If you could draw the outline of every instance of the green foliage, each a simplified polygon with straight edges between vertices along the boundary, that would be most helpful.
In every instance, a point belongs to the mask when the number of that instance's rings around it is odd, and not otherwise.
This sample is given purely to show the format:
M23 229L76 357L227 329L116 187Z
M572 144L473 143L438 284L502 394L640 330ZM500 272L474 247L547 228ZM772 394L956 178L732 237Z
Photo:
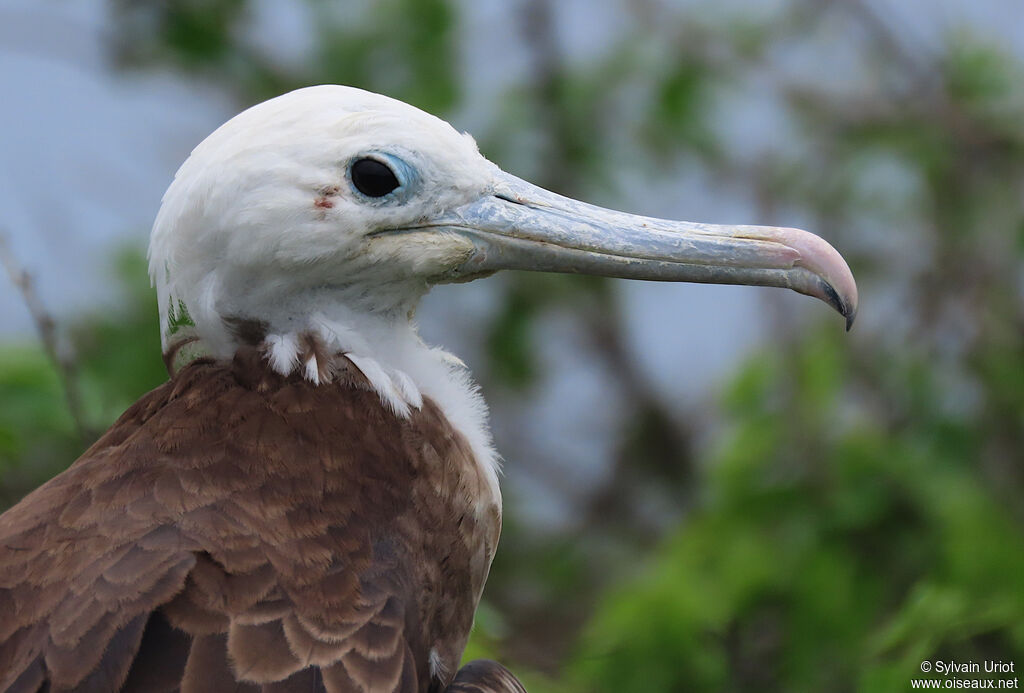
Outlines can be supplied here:
M332 3L312 2L317 17L318 51L311 64L315 82L338 83L382 89L386 84L388 93L433 112L445 112L454 105L458 96L458 88L454 78L454 58L452 46L453 12L447 0L388 0L372 4L362 21L354 22L332 8Z
M121 2L116 16L119 28L115 45L121 63L135 67L168 63L222 83L243 101L256 102L295 88L317 83L337 83L376 89L436 113L450 110L459 98L454 61L454 13L448 0L388 0L370 3L359 12L322 0L305 0L292 10L305 14L315 39L313 50L288 65L248 42L243 34L253 13L247 0L163 2Z
M162 361L155 296L149 286L144 256L136 250L126 250L117 255L113 275L120 280L123 305L115 312L84 316L69 325L68 333L76 352L78 368L76 382L83 401L82 434L77 430L56 371L39 347L0 345L0 507L6 507L68 465L138 397L167 379Z
M0 462L0 508L6 508L40 482L51 476L76 457L80 447L73 421L64 405L63 395L55 369L42 351L35 347L6 345L0 349Z
M899 431L866 411L840 432L843 377L850 369L849 354L832 333L820 332L783 356L777 353L755 360L740 373L725 397L729 428L705 473L702 502L682 528L665 542L641 577L610 593L587 632L572 668L573 680L588 691L748 690L904 691L924 659L1011 661L1024 651L1024 538L1010 513L978 482L973 466L985 442L963 423L942 418L925 399L916 403L913 420Z
M524 289L529 286L528 282L520 282L512 291L502 307L502 313L493 323L487 339L488 353L495 366L492 375L496 378L513 387L520 388L535 379L535 368L531 341L532 332L531 328L539 307L539 302Z
M555 306L567 306L579 309L595 296L604 296L606 282L600 278L584 276L544 274L523 272L514 274L508 281L509 287L504 303L491 321L486 344L492 367L491 375L497 383L505 385L514 390L523 390L536 381L539 375L535 357L538 348L533 328L539 315Z
M71 326L72 339L78 352L82 384L92 415L89 425L95 430L102 431L142 394L165 381L167 373L162 360L156 299L148 278L145 257L135 248L118 253L114 266L114 276L119 280L122 305L115 314L89 317Z
M218 0L214 2L198 0L187 0L183 2L166 3L161 9L163 15L161 19L166 25L166 40L172 50L190 64L200 65L209 61L220 59L231 50L230 24L229 19L243 8L245 4L244 0Z
M706 157L717 156L717 144L710 129L709 118L709 108L715 82L713 67L682 55L679 60L673 60L671 68L657 86L650 119L644 133L653 155L662 161L671 160L671 155L692 150Z

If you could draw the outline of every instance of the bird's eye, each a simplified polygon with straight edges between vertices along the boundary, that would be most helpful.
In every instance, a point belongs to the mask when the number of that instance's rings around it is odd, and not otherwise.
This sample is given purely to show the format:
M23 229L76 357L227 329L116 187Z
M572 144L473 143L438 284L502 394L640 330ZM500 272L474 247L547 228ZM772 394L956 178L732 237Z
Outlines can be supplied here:
M400 186L398 179L388 166L374 159L362 158L354 162L351 166L350 172L352 181L357 190L367 196L376 198L385 196Z

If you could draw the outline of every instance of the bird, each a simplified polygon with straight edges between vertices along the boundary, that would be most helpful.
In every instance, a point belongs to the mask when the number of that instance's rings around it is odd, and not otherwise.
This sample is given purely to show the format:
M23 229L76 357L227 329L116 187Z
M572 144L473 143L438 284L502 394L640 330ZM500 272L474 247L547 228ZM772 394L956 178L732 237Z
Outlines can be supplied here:
M162 199L151 233L148 265L157 296L168 381L138 400L71 466L0 515L0 691L143 691L508 692L525 690L508 668L486 659L459 666L500 534L499 464L483 398L462 361L419 337L414 309L433 285L471 281L504 270L574 273L631 279L780 286L823 300L852 323L859 303L854 277L840 253L817 235L791 228L682 222L625 214L561 196L508 174L482 156L473 138L434 116L389 97L347 86L319 84L278 96L237 114L200 143L181 166Z

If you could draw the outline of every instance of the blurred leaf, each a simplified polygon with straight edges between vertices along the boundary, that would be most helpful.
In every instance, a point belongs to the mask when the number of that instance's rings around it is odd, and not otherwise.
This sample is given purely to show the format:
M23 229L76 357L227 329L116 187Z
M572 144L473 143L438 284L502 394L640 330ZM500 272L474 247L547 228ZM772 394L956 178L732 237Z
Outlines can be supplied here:
M97 432L105 430L129 406L144 393L165 381L168 377L162 362L156 304L146 272L145 258L136 250L125 250L116 257L114 276L121 281L124 306L116 312L85 316L73 321L68 330L77 355L78 376L88 427ZM40 347L0 347L0 505L5 507L74 461L83 452L83 445L71 420L57 374Z

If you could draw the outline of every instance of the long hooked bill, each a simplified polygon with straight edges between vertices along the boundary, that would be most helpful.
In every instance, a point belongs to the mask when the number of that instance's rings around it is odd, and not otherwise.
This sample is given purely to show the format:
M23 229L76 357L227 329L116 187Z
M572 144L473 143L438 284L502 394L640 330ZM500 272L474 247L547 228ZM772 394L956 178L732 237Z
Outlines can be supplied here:
M633 279L784 287L822 300L844 315L848 331L857 313L858 297L855 280L845 260L831 245L816 235L798 229L748 225L732 226L667 220L629 214L603 208L561 196L502 172L488 195L431 220L428 226L444 226L472 240L477 251L449 277L456 280L504 269L573 273Z

